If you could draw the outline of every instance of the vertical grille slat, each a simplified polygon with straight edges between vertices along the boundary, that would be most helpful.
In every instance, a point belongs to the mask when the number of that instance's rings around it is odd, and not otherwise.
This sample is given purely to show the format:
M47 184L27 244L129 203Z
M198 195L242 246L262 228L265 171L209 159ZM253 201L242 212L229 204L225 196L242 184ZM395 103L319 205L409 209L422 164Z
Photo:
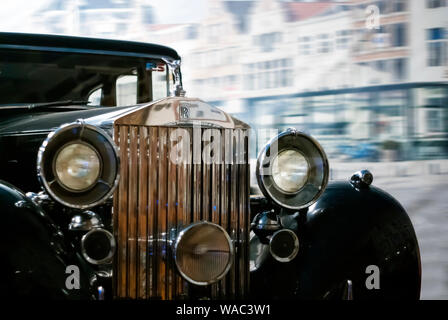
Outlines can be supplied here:
M238 171L238 176L239 180L238 184L239 188L238 196L239 212L238 217L239 225L238 223L239 248L240 252L239 265L239 270L238 274L240 275L239 280L240 295L243 296L245 295L247 274L246 273L246 268L248 265L246 258L248 254L246 246L242 245L244 243L248 243L248 236L246 233L247 218L245 214L247 210L246 205L247 197L243 196L247 192L246 188L247 178L246 170L247 166L245 147L245 138L243 134L239 131L238 142L238 165L237 163Z
M229 182L230 186L229 207L230 205L230 217L229 234L233 241L235 246L235 259L231 269L229 273L230 275L230 288L231 294L236 295L236 284L238 275L237 270L239 258L239 245L237 232L238 228L238 216L237 191L238 181L236 159L236 142L237 144L236 136L239 131L235 131L230 134L230 141L229 152L231 152L230 176L231 178Z
M167 235L169 238L174 232L172 231L177 229L177 205L176 196L177 198L176 185L178 184L177 177L176 163L177 159L177 145L172 145L171 143L167 143L167 162L168 166L167 187L167 208L168 212L167 217ZM167 250L167 281L168 285L167 292L167 299L174 299L177 283L174 262L174 257L171 250ZM167 134L167 141L170 142L170 136L174 130L173 128L169 128Z
M114 126L114 137L120 151L121 163L121 179L115 195L113 213L114 232L118 245L114 268L114 295L119 298L160 299L172 299L183 298L192 293L209 294L211 299L221 299L241 297L247 293L248 283L248 233L249 229L248 212L249 183L247 149L247 139L243 130L223 129L161 127L126 125ZM233 264L228 274L219 282L210 286L209 290L192 290L194 286L183 279L177 271L172 250L176 234L190 223L205 220L221 225L228 233L234 243L235 253ZM204 162L203 153L210 152L210 144L220 148L209 155L213 162ZM180 132L188 135L189 139L172 142L170 138ZM241 156L245 159L243 163L238 162Z
M129 133L129 141L132 142L129 146L130 151L129 164L128 207L128 257L127 261L128 279L128 296L132 298L136 298L137 292L137 249L137 209L138 169L138 127L132 126Z
M207 131L202 130L202 136L204 141L201 150L201 157L202 169L201 167L202 175L202 191L200 194L202 197L202 211L201 220L205 220L210 221L210 210L211 206L210 205L211 196L210 173L210 165L208 164L210 160L210 151L209 153L210 148L209 143L211 137L210 130L205 130Z
M117 141L115 142L119 145L121 158L121 163L120 174L121 178L117 194L118 202L114 214L117 214L116 222L117 222L114 228L118 244L116 268L118 295L124 297L128 296L126 291L127 287L127 232L127 206L128 200L127 196L128 192L128 158L127 154L128 150L128 126L124 126L116 130L120 133L116 137Z
M220 180L219 163L218 165L215 160L211 165L211 175L210 179L211 183L210 187L211 191L211 221L216 224L220 225L219 212L220 205L219 198ZM219 298L219 292L220 282L212 285L212 298L216 299ZM219 140L215 141L215 139L220 139L220 133L218 130L214 130L213 135L213 140L212 142L214 147L216 146L218 147L221 146L215 142L220 142ZM214 148L214 153L213 156L216 159L221 159L221 149Z
M139 127L139 152L138 181L139 179L138 188L138 249L139 261L137 265L137 274L138 278L137 282L138 290L138 298L143 299L148 296L147 281L148 267L147 263L148 257L147 258L148 248L148 224L149 210L147 193L148 195L148 154L149 156L147 140L148 134L147 128L143 127Z
M156 233L157 241L157 252L159 256L157 260L157 270L158 274L157 287L158 292L157 296L165 297L167 292L167 284L166 277L167 279L166 250L167 250L165 240L167 236L166 222L167 218L167 157L166 148L167 150L166 141L166 135L167 129L163 127L160 127L158 141L159 146L158 151L158 183L157 228L158 236Z
M157 201L158 179L157 170L158 144L158 132L156 127L149 127L149 156L148 173L149 179L148 184L148 203L149 207L148 226L149 235L148 242L150 246L148 264L150 268L150 273L148 276L150 290L148 298L157 296L156 284L157 282L157 250L155 241L157 236Z
M229 196L228 189L229 184L228 179L229 175L226 156L229 149L229 130L223 130L221 137L221 147L222 151L221 155L220 176L220 213L219 211L220 225L226 230L228 230L229 223L228 222L229 218L228 209L228 198ZM223 299L227 293L228 283L228 276L221 281L221 295Z

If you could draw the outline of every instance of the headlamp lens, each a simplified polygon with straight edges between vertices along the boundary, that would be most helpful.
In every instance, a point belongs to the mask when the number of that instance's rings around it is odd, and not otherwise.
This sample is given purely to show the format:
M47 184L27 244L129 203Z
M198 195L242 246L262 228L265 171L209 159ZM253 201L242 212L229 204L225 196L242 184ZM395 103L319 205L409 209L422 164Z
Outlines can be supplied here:
M63 186L71 190L78 191L83 191L94 185L100 174L100 159L97 152L91 147L85 144L77 143L73 143L62 148L55 159L55 172L58 179Z
M272 166L272 176L275 183L282 191L289 193L294 193L299 191L306 183L308 179L309 167L307 159L299 152L292 149L282 151L274 158Z

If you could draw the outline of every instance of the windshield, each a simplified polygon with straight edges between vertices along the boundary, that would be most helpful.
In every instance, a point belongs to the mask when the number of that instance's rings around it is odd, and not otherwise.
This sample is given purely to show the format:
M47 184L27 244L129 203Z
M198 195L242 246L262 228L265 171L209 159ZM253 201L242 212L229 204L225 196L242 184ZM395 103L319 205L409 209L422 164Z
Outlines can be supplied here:
M77 101L89 101L89 105L116 106L121 106L147 102L166 97L169 91L169 74L166 66L161 60L136 57L129 57L81 53L38 51L12 50L0 50L0 104L41 103L72 100Z

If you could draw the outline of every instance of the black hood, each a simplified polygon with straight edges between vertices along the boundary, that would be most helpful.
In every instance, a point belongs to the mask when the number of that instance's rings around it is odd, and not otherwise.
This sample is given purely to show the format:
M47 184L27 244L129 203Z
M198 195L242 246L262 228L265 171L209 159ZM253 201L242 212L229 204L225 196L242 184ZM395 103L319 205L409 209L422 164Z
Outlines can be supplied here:
M29 134L47 134L63 124L73 122L79 119L88 120L90 118L98 119L98 123L105 122L109 119L133 109L136 106L126 107L86 107L80 106L58 107L48 108L40 110L31 110L21 106L15 107L0 107L0 137L5 136Z
M74 122L79 119L83 119L88 123L96 125L103 128L110 134L112 134L112 123L113 119L137 107L136 106L126 107L95 107L77 106L30 109L24 106L2 106L0 109L0 179L8 182L25 192L31 191L36 192L40 191L41 187L37 177L36 163L38 150L42 143L49 133L64 124Z

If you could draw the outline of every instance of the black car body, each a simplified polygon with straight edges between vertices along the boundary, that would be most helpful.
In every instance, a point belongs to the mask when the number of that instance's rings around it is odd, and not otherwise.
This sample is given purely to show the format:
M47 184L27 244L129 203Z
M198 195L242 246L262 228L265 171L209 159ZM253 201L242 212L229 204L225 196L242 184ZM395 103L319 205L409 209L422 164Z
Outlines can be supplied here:
M313 138L293 129L283 132L267 144L260 154L256 169L261 195L251 195L248 147L249 126L201 100L184 96L178 54L170 48L145 43L44 35L0 33L0 206L2 231L0 245L1 265L0 294L9 297L104 299L235 299L252 297L302 299L419 299L421 272L418 244L410 219L401 205L390 195L371 185L373 177L368 171L359 171L346 181L328 183L329 167L325 152ZM379 283L369 287L369 276L373 269L379 271Z

